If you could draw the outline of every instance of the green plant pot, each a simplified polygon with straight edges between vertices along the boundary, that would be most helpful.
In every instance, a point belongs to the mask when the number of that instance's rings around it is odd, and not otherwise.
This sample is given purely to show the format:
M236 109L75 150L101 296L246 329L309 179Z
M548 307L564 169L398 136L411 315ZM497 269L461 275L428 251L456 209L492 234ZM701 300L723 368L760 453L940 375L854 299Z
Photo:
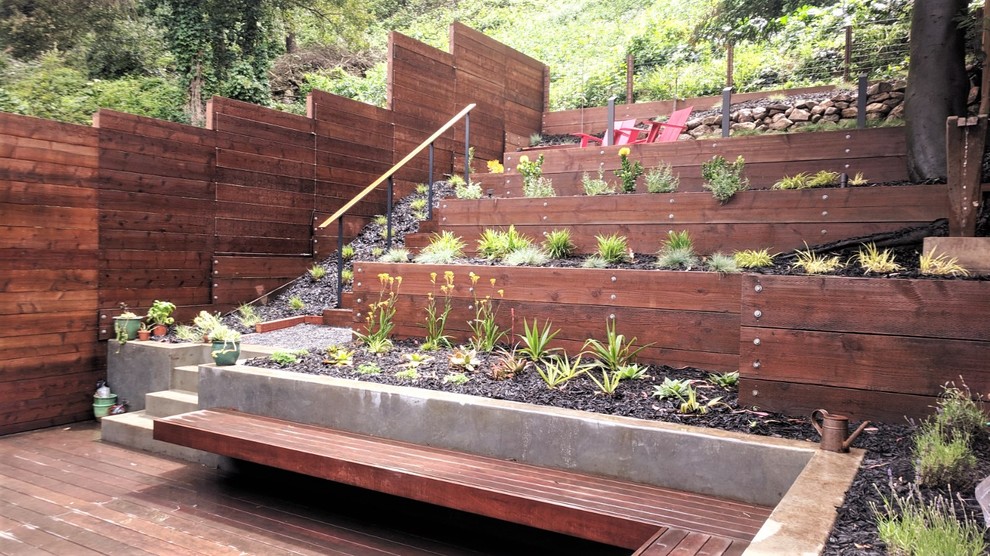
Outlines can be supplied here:
M93 409L96 420L99 421L108 414L109 408L116 403L117 398L117 394L112 394L108 397L100 397L94 396Z
M226 342L214 341L212 344L211 355L216 365L223 366L234 365L239 357L240 353L240 342Z
M130 318L114 317L114 329L115 335L118 326L122 327L126 332L128 341L136 339L138 330L139 330L142 320L141 318Z

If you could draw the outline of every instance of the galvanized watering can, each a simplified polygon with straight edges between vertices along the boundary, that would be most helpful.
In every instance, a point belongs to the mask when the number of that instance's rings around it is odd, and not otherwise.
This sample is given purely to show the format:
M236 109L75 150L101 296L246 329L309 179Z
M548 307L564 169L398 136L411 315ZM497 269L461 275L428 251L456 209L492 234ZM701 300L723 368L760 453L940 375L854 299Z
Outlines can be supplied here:
M846 416L836 415L830 415L825 409L818 409L811 413L812 424L821 437L821 450L837 452L848 452L851 444L870 423L869 421L864 421L850 436L849 431L849 421ZM817 415L821 414L821 424L819 424Z

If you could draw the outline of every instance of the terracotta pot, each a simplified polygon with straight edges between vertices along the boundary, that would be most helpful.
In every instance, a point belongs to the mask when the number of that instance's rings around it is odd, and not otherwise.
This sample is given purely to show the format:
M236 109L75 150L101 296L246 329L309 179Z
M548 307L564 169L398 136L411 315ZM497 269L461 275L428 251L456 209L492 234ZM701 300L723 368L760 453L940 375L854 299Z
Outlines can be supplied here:
M168 327L163 324L156 324L153 328L153 334L156 336L165 336L168 332Z
M138 330L137 335L138 339L141 340L149 340L151 335L151 330Z

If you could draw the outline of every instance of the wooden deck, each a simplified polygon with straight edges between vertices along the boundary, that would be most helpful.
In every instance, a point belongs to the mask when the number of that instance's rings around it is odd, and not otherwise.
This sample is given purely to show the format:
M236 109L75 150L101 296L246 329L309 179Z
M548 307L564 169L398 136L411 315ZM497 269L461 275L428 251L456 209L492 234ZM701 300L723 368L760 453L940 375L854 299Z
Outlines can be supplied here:
M205 554L419 555L536 554L627 555L628 550L597 544L268 468L246 467L236 473L226 473L101 442L98 424L88 422L0 438L0 555L160 554L164 555ZM671 548L648 554L666 554ZM687 554L709 553L696 549Z

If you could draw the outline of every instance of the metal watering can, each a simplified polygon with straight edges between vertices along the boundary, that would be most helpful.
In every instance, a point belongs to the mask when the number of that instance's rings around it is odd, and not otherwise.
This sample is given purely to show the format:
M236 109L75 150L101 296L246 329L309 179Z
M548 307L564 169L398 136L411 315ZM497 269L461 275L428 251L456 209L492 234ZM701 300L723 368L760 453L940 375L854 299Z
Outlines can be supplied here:
M821 445L822 450L837 452L848 452L851 444L870 423L869 421L864 421L850 436L849 431L849 417L838 415L830 415L825 409L819 409L812 412L811 417L812 424L822 438ZM821 425L819 425L817 415L821 414Z

